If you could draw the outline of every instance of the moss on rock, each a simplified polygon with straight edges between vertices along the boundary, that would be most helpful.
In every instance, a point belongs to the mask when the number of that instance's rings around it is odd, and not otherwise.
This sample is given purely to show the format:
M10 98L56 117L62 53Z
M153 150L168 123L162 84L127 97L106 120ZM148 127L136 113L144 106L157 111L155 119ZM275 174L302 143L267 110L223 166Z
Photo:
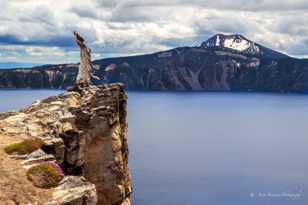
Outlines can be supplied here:
M29 180L33 182L34 185L40 188L52 188L58 186L59 182L63 179L64 175L63 171L61 169L56 163L50 162L46 162L32 167L27 171L27 176Z
M25 154L29 154L39 149L44 143L41 139L37 138L33 139L28 139L23 141L23 142L11 144L4 148L4 149L6 153L11 154L15 153L21 155Z

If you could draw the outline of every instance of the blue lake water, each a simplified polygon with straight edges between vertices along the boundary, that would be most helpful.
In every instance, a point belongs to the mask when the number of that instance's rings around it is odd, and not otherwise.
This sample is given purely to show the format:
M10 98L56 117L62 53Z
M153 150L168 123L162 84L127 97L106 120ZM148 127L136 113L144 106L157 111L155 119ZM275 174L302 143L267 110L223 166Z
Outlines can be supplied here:
M130 92L128 108L129 114L129 131L130 165L133 177L134 190L133 195L134 205L308 205L308 95L251 94L247 93L146 93ZM59 91L0 91L0 111L22 107L37 99L58 93Z

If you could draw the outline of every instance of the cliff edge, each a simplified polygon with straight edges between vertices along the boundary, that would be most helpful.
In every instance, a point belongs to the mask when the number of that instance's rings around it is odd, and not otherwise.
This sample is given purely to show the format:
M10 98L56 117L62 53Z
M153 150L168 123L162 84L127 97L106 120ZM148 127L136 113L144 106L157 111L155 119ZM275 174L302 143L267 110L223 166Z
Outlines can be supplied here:
M78 205L130 205L131 183L128 165L127 120L127 97L120 83L100 86L91 86L78 91L70 91L35 102L31 105L19 111L0 113L0 173L0 199L5 204L19 204ZM48 189L38 188L37 185L42 185L37 176L33 175L33 167L46 164L61 169L61 180L53 187ZM34 150L35 145L31 144L31 153L28 148L25 152L19 152L13 145L14 150L9 153L7 148L16 142L31 142L43 142ZM3 152L5 147L7 153Z

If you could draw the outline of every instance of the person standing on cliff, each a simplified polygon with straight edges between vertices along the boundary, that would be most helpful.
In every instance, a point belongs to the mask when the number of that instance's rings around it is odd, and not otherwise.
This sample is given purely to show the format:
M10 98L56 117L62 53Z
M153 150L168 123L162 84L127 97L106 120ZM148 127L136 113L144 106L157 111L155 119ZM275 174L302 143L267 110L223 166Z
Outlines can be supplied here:
M93 75L93 66L91 62L91 49L87 47L83 38L75 31L73 33L75 37L75 40L77 44L80 48L80 61L78 73L76 80L75 85L79 87L87 87L91 85L91 77L96 79L100 80L100 78L96 76Z

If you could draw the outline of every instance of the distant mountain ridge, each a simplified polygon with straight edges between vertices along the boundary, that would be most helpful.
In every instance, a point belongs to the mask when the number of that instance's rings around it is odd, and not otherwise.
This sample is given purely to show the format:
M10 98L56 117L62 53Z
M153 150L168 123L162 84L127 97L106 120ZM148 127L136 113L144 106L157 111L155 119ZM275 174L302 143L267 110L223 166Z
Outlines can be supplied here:
M38 64L33 63L21 62L0 62L0 69L13 68L23 67L28 68L40 65Z
M93 63L97 69L96 75L101 77L102 80L93 80L94 84L98 84L118 82L123 82L128 90L165 90L176 91L180 90L189 91L259 91L282 92L308 92L308 59L297 59L265 47L248 39L242 35L236 34L232 35L216 34L198 46L192 47L181 47L156 53L136 56L110 58L93 61ZM74 64L63 64L59 65L50 65L40 66L29 69L0 70L0 88L64 88L73 84L76 76L78 65Z

